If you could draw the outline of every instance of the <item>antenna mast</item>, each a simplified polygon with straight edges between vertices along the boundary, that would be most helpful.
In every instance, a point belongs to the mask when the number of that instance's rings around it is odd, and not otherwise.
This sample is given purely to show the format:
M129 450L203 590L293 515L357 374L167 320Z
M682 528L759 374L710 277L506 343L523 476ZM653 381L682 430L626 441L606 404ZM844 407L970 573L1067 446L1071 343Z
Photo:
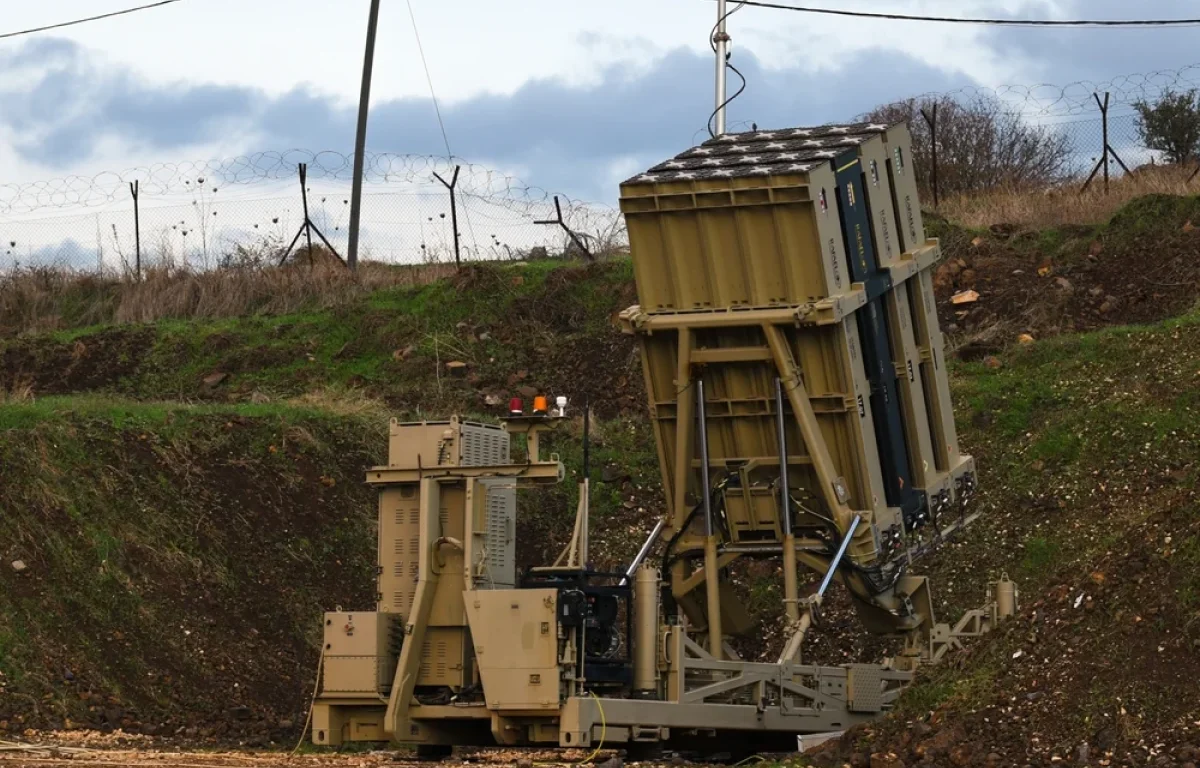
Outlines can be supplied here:
M715 121L715 134L719 136L726 133L727 70L726 65L730 38L726 30L727 8L727 0L718 0L717 4L718 12L718 22L711 42L715 48L716 62Z

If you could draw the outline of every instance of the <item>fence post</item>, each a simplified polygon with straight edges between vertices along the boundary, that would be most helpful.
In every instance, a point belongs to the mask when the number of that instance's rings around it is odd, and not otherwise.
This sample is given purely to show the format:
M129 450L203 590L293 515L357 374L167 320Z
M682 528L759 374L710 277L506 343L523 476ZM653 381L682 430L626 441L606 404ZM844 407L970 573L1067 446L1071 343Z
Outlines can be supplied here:
M545 220L535 220L534 223L538 225L551 225L560 227L568 236L572 242L586 258L590 262L595 262L595 257L587 247L583 241L566 223L563 214L559 198L556 194L553 198L555 208L556 218Z
M1106 92L1102 104L1097 94L1094 95L1101 110L1102 116L1102 136L1104 151L1102 157L1103 162L1104 184L1105 194L1109 194L1110 180L1110 172L1108 160L1109 144L1109 134L1108 113L1110 98L1110 93Z
M1103 148L1099 161L1092 171L1080 192L1081 195L1087 191L1099 171L1103 168L1105 194L1108 194L1110 177L1109 161L1110 157L1118 163L1124 172L1128 175L1134 174L1123 161L1118 154L1111 146L1109 139L1109 124L1108 119L1110 95L1107 91L1102 102L1098 93L1093 94L1095 100L1100 109L1102 118Z
M139 189L140 180L136 180L130 184L133 202L135 223L135 270L136 280L140 282L142 274L141 265L140 230Z
M932 106L932 116L922 107L921 114L929 127L931 138L931 156L932 160L931 179L934 207L938 209L940 202L938 155L937 124L938 102L935 100Z
M461 167L456 164L452 178L448 184L436 171L432 174L448 189L450 198L455 260L457 269L461 269L460 238L457 219L456 192L456 186Z

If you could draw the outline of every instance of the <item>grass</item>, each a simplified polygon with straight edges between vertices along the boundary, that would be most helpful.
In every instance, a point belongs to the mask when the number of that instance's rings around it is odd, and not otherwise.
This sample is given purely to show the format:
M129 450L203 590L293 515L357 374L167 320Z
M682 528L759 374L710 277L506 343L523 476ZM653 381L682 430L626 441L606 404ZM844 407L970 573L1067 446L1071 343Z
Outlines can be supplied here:
M305 309L341 306L387 288L425 285L453 274L453 267L445 265L395 266L366 262L353 274L338 265L239 268L207 271L153 269L146 271L141 281L117 274L98 274L61 268L24 268L6 272L0 279L0 332L7 334L58 331L83 331L96 326L115 323L144 323L167 319L192 319L287 313Z
M1040 192L1027 189L1004 189L944 199L938 209L938 214L965 227L982 229L999 224L1017 225L1039 230L1070 226L1104 224L1130 202L1147 195L1168 195L1186 198L1200 193L1200 181L1187 182L1192 169L1161 167L1132 176L1113 179L1106 194L1101 180L1095 181L1087 193L1080 194L1081 183Z

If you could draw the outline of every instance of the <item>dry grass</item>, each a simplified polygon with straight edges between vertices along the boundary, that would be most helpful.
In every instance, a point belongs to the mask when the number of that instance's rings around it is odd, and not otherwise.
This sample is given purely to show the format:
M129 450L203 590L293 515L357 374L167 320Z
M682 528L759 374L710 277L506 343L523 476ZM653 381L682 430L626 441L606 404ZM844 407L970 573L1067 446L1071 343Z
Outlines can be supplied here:
M26 268L0 276L0 334L52 331L108 323L138 323L169 319L211 318L285 313L308 309L319 309L345 304L379 289L422 285L453 275L453 265L394 266L366 261L353 274L340 265L239 268L207 271L151 270L139 281L126 277L52 268Z
M1112 180L1108 194L1104 192L1102 180L1098 176L1087 193L1080 194L1082 182L1040 191L1005 189L956 197L943 201L937 212L950 221L972 228L981 228L999 224L1016 225L1037 229L1068 225L1091 225L1105 223L1121 208L1133 199L1150 194L1189 196L1200 194L1200 177L1188 184L1188 178L1194 169L1173 166L1144 167L1135 175Z

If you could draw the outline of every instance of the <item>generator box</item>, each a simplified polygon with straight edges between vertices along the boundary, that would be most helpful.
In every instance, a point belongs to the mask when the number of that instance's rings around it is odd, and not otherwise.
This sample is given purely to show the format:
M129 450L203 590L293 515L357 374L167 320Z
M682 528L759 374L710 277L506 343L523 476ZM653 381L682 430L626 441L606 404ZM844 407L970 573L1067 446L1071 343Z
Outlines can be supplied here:
M349 696L374 696L387 694L391 688L404 631L397 614L373 612L327 612L324 621L322 694L326 695Z

